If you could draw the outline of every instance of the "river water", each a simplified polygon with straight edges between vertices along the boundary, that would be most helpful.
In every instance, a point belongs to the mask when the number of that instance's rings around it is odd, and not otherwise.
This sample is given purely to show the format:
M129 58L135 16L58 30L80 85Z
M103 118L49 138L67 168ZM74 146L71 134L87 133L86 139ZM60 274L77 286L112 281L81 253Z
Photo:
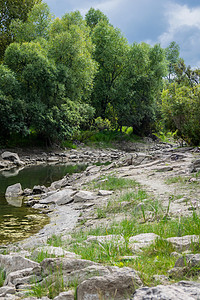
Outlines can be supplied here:
M79 172L85 170L85 165L41 165L35 166L27 167L23 169L13 169L8 171L4 171L0 172L0 244L4 244L14 242L28 237L34 234L40 230L44 225L48 223L48 217L42 214L38 211L27 207L22 203L22 207L16 207L7 203L4 195L7 187L16 183L21 183L23 189L28 188L33 188L34 185L44 185L48 187L52 182L58 180L62 178L67 174L71 174L75 172Z

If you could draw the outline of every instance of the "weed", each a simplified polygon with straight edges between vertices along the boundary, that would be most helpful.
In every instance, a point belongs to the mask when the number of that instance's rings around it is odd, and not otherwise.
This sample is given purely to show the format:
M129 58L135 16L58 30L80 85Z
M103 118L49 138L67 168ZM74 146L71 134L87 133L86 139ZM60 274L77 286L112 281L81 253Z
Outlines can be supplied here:
M47 251L45 251L41 250L41 251L37 253L36 257L34 257L34 260L39 263L41 262L46 258L53 258L57 257L53 254L48 254Z
M57 235L55 235L53 234L49 239L48 237L47 244L48 244L55 247L59 247L63 245L63 242L61 236Z
M97 189L112 190L121 190L129 188L135 188L133 187L140 185L135 181L130 179L120 178L119 178L115 176L105 176L101 178L100 181L93 181L90 183L90 187L93 189Z

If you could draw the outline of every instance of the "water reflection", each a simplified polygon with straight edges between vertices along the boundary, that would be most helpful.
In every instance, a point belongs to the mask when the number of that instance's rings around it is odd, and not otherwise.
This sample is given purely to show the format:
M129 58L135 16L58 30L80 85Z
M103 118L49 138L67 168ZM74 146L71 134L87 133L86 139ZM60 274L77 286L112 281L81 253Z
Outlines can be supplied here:
M77 172L84 171L87 166L85 165L66 165L43 165L35 166L24 168L23 167L17 168L7 171L0 172L0 244L10 243L26 238L35 233L39 231L49 220L47 216L42 214L37 210L34 210L23 205L23 199L19 197L15 198L11 197L5 198L5 193L8 186L18 183L21 183L23 189L28 188L33 188L34 185L41 185L50 186L53 181L56 181L64 177L65 175L70 174Z
M23 202L23 197L21 196L15 197L7 196L5 195L6 200L8 203L9 204L16 207L21 207Z

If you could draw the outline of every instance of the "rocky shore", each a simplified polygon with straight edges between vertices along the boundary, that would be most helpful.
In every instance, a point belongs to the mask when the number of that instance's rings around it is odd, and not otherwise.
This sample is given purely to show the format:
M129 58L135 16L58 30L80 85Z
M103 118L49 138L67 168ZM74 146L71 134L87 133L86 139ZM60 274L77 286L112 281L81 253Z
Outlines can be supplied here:
M131 299L199 299L200 289L199 269L200 265L200 243L198 234L167 237L165 241L169 247L173 247L174 266L165 274L153 274L155 281L160 284L151 287L145 286L143 277L139 271L122 263L116 264L100 263L84 258L79 254L68 250L79 246L80 242L74 238L74 233L83 232L104 226L109 229L114 220L119 223L123 220L132 220L132 201L116 202L121 193L118 189L109 190L93 187L99 183L103 183L110 175L117 178L137 181L153 199L156 198L162 205L164 213L161 217L177 220L177 226L181 217L191 216L195 213L199 214L200 203L199 190L200 192L198 172L200 168L200 159L199 148L178 148L168 144L148 142L131 145L128 152L116 149L100 150L83 149L52 153L46 153L23 155L10 152L5 155L6 151L2 151L0 165L4 170L14 166L22 166L44 163L77 162L87 161L89 165L83 173L66 176L57 182L53 182L49 188L42 186L35 186L32 190L28 189L22 190L19 184L7 189L7 196L19 195L25 197L28 205L49 215L50 223L43 228L34 236L13 245L5 245L0 248L0 267L5 277L4 283L0 290L0 299L23 299L30 300L37 299L72 300ZM155 243L162 237L152 232L144 232L127 237L117 233L102 235L94 235L88 234L83 242L83 247L90 245L101 247L104 252L106 247L127 247L129 256L123 257L120 261L135 261L143 251ZM153 224L159 222L161 214L156 212L154 206L143 211L147 199L143 198L142 202L135 203L134 210L142 212L138 217L138 223L143 216L143 223ZM35 288L47 285L57 290L57 294L51 294L49 287L46 296L36 296ZM59 236L62 246L50 245L49 240L53 235ZM47 256L41 262L37 262L36 258L41 252ZM91 165L96 162L110 162L108 166L103 165L99 166ZM107 209L113 200L115 205L115 212ZM62 289L58 285L58 278L62 278ZM190 247L195 246L197 250L193 254ZM134 190L129 187L127 191ZM184 184L180 185L182 179Z

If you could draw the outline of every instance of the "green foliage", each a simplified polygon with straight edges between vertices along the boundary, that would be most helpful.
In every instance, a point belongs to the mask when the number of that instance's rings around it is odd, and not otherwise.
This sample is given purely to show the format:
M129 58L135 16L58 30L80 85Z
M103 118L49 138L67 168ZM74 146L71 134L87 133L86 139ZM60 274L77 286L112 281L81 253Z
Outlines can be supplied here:
M2 60L5 51L7 47L12 41L12 34L10 30L10 25L12 20L18 19L22 22L26 21L28 14L36 3L40 3L42 1L40 0L6 0L8 1L1 0L0 3L0 17L1 15L0 24L0 60Z
M108 23L109 21L106 15L105 15L98 9L95 10L94 8L90 8L90 9L87 13L85 17L85 19L87 23L87 24L91 29L95 29L93 28L101 21Z
M5 272L1 267L0 270L0 287L2 287L6 278L6 276Z
M173 131L177 131L177 135L190 144L199 145L200 143L200 126L199 122L200 112L200 88L199 84L193 87L188 86L184 85L179 85L176 83L171 83L167 89L163 90L162 97L162 110L163 120L165 127Z
M102 178L98 181L95 180L95 181L91 183L91 188L97 189L110 190L120 190L124 189L131 188L135 187L137 184L134 180L122 178L120 178L113 176L109 176L107 177Z

